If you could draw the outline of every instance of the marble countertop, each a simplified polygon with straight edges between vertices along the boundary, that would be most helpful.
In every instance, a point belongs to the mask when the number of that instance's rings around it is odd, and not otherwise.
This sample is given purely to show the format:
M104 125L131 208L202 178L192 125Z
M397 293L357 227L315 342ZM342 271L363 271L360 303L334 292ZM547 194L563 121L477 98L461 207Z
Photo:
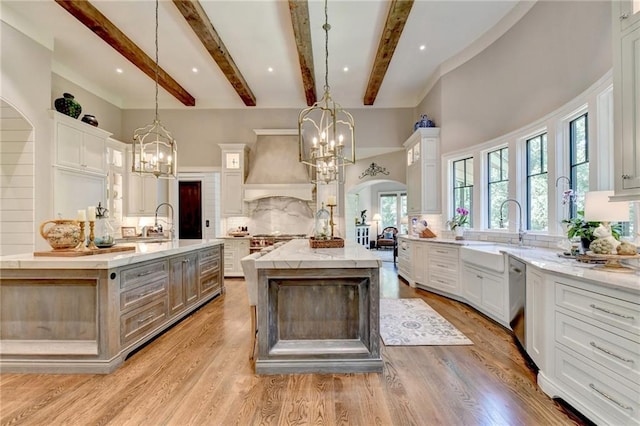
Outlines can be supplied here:
M380 268L382 261L361 245L351 241L345 241L344 248L311 248L308 239L294 239L255 260L256 269L299 269L322 268Z
M110 269L173 255L185 253L192 251L223 244L224 240L218 239L209 240L181 240L165 242L145 243L134 243L118 244L118 246L135 246L135 251L116 252L75 257L43 257L35 256L31 253L5 256L0 257L0 269Z

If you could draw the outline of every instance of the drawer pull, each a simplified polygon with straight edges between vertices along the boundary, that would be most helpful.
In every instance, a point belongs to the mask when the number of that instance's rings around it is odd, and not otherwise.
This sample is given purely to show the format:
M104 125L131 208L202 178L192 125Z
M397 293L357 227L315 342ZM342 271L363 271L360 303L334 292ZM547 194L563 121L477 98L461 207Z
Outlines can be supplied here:
M626 319L634 320L634 316L630 316L618 313L598 306L594 304L590 304L590 307L597 310L613 315Z
M154 272L154 270L147 270L149 271L142 272L137 275L137 277L140 277L148 275Z
M156 290L157 289L152 289L150 290L149 290L138 295L138 298L141 298L147 295L154 293Z
M591 341L590 344L593 347L603 352L620 360L629 363L634 363L634 360L630 359L627 359L608 350L597 345L595 342Z
M633 411L633 407L628 406L621 403L617 401L613 398L604 392L598 389L591 383L590 382L589 387L604 397L617 405L621 408L627 410Z
M450 267L449 266L440 264L436 264L437 267L438 265L438 267L446 269Z
M443 254L448 254L448 252L447 251L435 250L436 253Z
M154 314L150 314L150 315L142 319L140 319L138 320L138 324L141 324L146 322L154 318Z

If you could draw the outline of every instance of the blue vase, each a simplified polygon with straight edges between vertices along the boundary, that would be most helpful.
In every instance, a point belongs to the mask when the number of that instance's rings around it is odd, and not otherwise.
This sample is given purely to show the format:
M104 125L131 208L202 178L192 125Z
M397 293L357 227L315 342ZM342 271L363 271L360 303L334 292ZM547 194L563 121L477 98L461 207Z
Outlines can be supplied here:
M429 121L427 117L427 115L421 115L421 119L419 122L419 127L424 128L428 127Z

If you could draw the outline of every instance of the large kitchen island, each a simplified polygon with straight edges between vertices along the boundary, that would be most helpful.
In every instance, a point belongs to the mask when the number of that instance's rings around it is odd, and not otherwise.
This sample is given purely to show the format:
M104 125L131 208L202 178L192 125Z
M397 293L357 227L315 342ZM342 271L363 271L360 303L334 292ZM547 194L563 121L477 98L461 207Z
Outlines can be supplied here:
M222 276L223 240L183 240L171 242L131 244L132 251L99 254L77 257L36 257L31 254L0 257L0 371L5 372L77 373L109 373L121 365L127 355L217 295L224 291Z
M362 246L346 240L344 248L331 248L313 249L305 238L291 241L256 260L258 278L258 355L255 366L257 374L381 372L383 365L380 354L379 331L379 269L382 262Z

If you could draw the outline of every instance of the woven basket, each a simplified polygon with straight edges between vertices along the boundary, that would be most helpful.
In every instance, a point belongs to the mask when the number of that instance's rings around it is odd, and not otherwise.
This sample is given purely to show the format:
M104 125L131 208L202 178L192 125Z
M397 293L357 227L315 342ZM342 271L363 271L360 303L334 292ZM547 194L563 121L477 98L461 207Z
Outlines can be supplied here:
M311 248L339 248L344 247L344 239L336 237L330 240L317 240L313 237L309 237L309 243Z

